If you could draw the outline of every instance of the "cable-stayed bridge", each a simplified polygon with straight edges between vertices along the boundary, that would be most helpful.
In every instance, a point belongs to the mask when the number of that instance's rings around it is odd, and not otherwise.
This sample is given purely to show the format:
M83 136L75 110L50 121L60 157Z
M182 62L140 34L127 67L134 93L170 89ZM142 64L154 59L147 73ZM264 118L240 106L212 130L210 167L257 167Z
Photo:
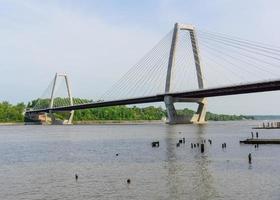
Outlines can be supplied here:
M73 98L66 74L57 74L41 98L37 99L32 108L26 111L26 118L33 120L46 120L49 115L53 123L57 121L52 113L59 112L69 112L69 117L66 123L71 123L75 110L121 105L142 104L147 103L164 102L167 110L169 124L184 123L204 123L205 119L207 103L207 97L243 94L259 92L275 91L280 89L280 48L274 46L217 33L210 32L201 30L197 30L191 25L180 24L176 23L173 29L149 52L135 65L110 89L95 101L88 101L78 98ZM174 104L178 102L193 102L199 104L195 115L190 117L177 114ZM59 90L63 91L65 95L59 95ZM61 85L65 87L60 88Z

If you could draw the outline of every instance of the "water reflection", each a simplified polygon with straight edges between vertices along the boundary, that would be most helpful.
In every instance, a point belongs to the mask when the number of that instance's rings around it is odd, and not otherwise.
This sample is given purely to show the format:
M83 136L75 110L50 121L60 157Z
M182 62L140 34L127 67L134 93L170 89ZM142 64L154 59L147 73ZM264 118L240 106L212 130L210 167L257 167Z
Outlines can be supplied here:
M167 189L169 192L169 199L180 199L188 197L190 199L198 199L205 200L217 198L218 194L214 186L214 180L212 175L208 168L210 164L210 160L208 160L207 149L210 145L206 145L206 150L204 154L201 153L199 148L191 150L191 155L187 155L190 149L190 142L196 143L200 143L205 140L207 143L207 138L205 138L205 126L197 126L194 141L190 141L185 144L185 148L177 148L176 145L179 139L178 136L178 131L176 131L176 126L167 126L166 131L167 135L165 140L166 144L167 180ZM195 159L195 162L187 162L190 160L184 158L189 156L191 159Z
M196 157L194 164L195 164L195 172L197 177L195 184L194 182L193 192L194 190L194 195L200 199L212 199L216 198L218 194L214 187L214 180L212 175L210 171L209 170L209 166L211 162L208 158L208 154L207 147L210 148L210 145L205 145L206 149L205 153L200 155ZM205 130L205 126L201 125L197 127L196 135L198 141L203 141L208 139L204 137L206 133Z
M169 193L169 199L179 199L180 197L180 192L181 178L179 174L182 170L180 165L177 160L177 157L176 152L177 154L176 143L177 143L176 132L175 126L167 126L166 129L167 136L165 138L166 145L166 149L167 175L167 185Z

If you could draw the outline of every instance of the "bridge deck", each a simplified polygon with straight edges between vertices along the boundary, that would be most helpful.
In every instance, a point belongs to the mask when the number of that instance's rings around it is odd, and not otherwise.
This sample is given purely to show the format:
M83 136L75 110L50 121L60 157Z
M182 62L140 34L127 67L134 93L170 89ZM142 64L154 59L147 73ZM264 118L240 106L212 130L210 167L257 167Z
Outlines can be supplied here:
M35 113L55 111L66 111L84 109L113 106L120 105L127 105L147 103L161 102L164 100L164 96L168 95L173 97L190 98L199 98L210 97L242 94L272 91L280 90L280 80L274 80L272 81L261 82L255 83L251 83L239 85L235 85L222 87L205 89L190 91L172 93L153 95L155 96L139 97L128 99L123 99L110 101L98 102L89 103L77 105L61 107L43 109L27 111L27 113Z

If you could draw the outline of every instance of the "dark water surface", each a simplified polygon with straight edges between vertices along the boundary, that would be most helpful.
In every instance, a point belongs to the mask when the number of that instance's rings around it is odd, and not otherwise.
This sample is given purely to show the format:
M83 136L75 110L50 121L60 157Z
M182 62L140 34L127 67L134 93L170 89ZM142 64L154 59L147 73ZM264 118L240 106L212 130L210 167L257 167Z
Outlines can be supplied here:
M170 126L163 124L129 125L101 125L79 126L0 126L0 200L71 199L198 199L280 199L280 145L260 145L257 150L251 145L240 145L238 140L250 137L251 125L260 123L255 121L244 122L212 122L204 126L186 125ZM205 153L201 154L199 149L191 149L190 144L200 142L204 139L213 139L213 145L206 144ZM260 137L280 138L280 130L258 130ZM186 144L176 148L176 144L181 137L186 137ZM151 148L151 141L160 140L160 148ZM252 165L248 164L248 155L251 151L252 155ZM227 142L227 147L224 151L221 147L222 142ZM75 173L79 174L79 180L75 182ZM132 181L129 185L125 182L129 177Z

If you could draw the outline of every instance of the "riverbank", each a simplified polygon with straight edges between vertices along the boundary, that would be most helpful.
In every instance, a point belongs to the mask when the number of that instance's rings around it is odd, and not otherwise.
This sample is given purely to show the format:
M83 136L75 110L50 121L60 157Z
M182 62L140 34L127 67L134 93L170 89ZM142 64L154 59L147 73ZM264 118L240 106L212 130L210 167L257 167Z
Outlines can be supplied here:
M167 122L163 120L90 120L88 121L75 121L74 120L73 125L87 125L104 124L108 125L113 124L130 124L128 125L135 124L163 124ZM243 119L239 120L211 120L205 122L227 122L246 121L248 120ZM252 121L253 120L249 120L248 121Z
M145 124L163 124L167 123L163 120L90 120L86 121L73 121L73 125L96 125L105 124L103 125L118 124L131 125L136 124L134 125ZM2 122L1 121L0 126L11 126L16 125L14 126L21 125L25 125L25 122ZM226 122L243 121L247 121L243 119L241 120L209 120L208 122ZM252 121L251 119L250 121Z
M1 121L0 126L16 125L24 125L24 122L4 122L6 123L2 122Z

